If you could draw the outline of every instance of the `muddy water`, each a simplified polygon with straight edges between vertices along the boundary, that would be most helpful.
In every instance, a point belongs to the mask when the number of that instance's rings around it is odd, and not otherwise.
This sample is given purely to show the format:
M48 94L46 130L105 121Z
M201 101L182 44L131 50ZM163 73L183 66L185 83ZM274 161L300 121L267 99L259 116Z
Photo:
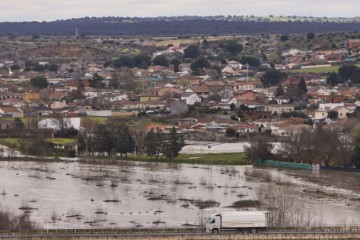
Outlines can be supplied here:
M228 207L238 200L256 199L256 189L265 179L247 176L249 171L253 171L252 167L241 166L237 167L193 165L179 164L135 163L124 162L120 165L94 165L75 163L0 162L0 205L18 214L26 212L41 226L47 228L140 227L198 225L209 212L218 211L229 211L236 210ZM312 172L290 171L259 170L260 174L270 172L274 175L285 176L290 178L299 191L309 191L309 196L306 200L318 209L318 217L322 219L324 224L335 224L360 222L360 199L360 188L348 188L343 184L336 185L330 184L334 178L330 173L313 174ZM360 174L349 174L340 178L351 178L353 183L358 185L360 178ZM323 189L329 192L337 192L336 196L316 190Z

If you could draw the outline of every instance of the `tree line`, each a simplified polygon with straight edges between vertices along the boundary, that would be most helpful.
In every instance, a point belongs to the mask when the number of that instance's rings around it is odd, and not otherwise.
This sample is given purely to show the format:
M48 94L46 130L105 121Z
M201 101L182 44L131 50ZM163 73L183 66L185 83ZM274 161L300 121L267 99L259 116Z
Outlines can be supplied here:
M295 132L288 136L284 136L281 142L281 146L276 153L273 151L274 145L267 139L260 137L255 138L245 150L247 159L251 161L260 159L261 160L269 160L273 159L282 161L300 163L305 163L309 164L316 163L324 166L339 167L360 167L360 126L355 119L343 125L335 125L330 128L319 127L315 129L305 129Z
M135 22L118 21L109 23L105 18L85 18L81 19L77 19L48 22L24 22L14 23L6 22L0 23L0 35L27 35L31 36L35 35L72 36L75 32L75 28L79 29L80 34L85 35L172 35L203 34L242 34L247 33L251 34L260 33L283 34L298 33L316 32L320 33L331 32L358 31L360 24L355 22L349 23L319 22L303 22L299 21L291 22L267 22L245 21L237 21L233 22L222 20L195 19L166 21L160 19L152 21L146 21L146 20Z
M93 129L88 129L79 133L77 139L77 150L80 155L93 155L96 153L100 155L104 154L109 156L119 154L126 157L130 153L143 153L152 158L156 158L156 159L164 157L168 159L176 158L184 145L184 136L176 131L175 127L170 130L169 133L163 131L157 128L155 129L151 129L141 136L133 136L137 134L130 129L125 123L110 120L106 123L96 125Z

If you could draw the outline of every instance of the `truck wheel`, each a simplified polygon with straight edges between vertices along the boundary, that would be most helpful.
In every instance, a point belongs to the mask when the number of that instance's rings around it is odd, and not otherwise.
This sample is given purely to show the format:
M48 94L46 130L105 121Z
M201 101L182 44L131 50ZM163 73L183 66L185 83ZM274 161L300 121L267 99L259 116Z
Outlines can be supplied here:
M212 232L212 234L218 234L219 232L219 230L217 229L213 229Z

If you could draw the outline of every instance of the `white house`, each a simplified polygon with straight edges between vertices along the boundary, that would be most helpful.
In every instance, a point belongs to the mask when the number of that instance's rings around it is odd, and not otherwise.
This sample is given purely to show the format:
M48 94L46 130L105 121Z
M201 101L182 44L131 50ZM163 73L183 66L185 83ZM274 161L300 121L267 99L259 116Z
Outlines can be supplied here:
M351 112L347 107L339 106L333 109L334 112L335 110L338 114L338 118L341 119L345 119L347 118L347 114L351 113Z
M106 95L103 97L111 102L115 102L119 101L128 100L128 95L125 93L121 93L117 94L112 94Z
M237 70L242 69L243 65L240 63L236 61L229 61L228 64L228 66L235 70Z
M68 129L72 127L75 129L79 130L81 126L80 123L80 118L78 117L74 118L63 118L61 119L49 118L41 120L38 123L38 128L41 129L47 129L60 130L61 128L61 126Z
M112 114L111 110L86 110L86 114L87 116L100 117L107 117L112 116Z
M191 92L186 92L181 94L181 99L183 102L184 100L187 105L193 105L198 102L201 102L201 98L195 93Z

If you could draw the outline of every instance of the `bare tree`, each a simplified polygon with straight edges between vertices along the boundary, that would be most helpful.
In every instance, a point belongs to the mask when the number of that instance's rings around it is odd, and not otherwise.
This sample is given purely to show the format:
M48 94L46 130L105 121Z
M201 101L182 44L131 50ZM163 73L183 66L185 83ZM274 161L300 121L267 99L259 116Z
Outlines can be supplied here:
M286 138L282 145L282 155L289 161L301 163L316 163L328 166L347 166L350 164L352 152L352 145L347 132L344 128L335 125L333 128L327 129L319 128L317 129L303 130L292 134Z
M316 225L315 216L315 211L310 205L303 201L303 197L301 192L296 191L292 185L284 183L280 184L272 183L267 183L260 186L257 193L258 199L263 209L268 211L268 222L269 226L274 227L308 227Z
M92 147L93 139L92 134L97 125L97 122L91 118L89 117L85 117L81 119L81 127L82 125L81 135L84 139L85 145L85 152L87 152L90 157L91 153L92 151L93 153L93 145Z

